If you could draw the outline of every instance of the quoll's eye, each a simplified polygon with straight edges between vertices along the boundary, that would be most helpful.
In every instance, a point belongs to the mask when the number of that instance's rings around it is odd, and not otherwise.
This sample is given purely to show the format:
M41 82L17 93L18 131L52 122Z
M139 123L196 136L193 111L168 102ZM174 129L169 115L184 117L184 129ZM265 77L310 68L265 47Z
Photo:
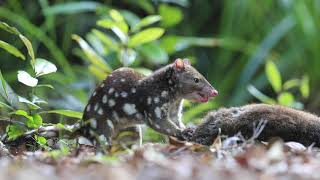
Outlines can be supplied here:
M198 78L194 78L194 82L197 83L199 83L199 79Z

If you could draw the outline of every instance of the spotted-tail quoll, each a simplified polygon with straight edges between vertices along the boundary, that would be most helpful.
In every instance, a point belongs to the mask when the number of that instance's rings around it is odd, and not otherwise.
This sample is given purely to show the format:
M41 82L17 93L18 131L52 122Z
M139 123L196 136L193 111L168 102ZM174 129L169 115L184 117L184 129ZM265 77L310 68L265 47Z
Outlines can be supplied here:
M94 91L84 111L83 120L88 122L85 131L85 137L91 140L98 138L100 142L103 141L109 145L111 145L113 139L118 133L127 128L134 127L137 125L145 124L157 131L163 134L183 139L183 133L184 125L181 120L182 112L182 103L183 99L193 100L199 102L207 102L210 97L218 96L218 92L210 84L187 60L177 59L175 62L159 69L149 76L144 76L130 68L120 68L111 73Z

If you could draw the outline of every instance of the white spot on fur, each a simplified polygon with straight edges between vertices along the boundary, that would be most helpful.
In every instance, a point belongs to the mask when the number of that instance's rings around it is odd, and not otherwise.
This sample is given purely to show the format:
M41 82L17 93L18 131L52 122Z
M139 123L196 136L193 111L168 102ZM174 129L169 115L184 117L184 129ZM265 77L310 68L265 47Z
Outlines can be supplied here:
M183 100L180 101L182 102L180 102L177 114L177 116L179 124L178 124L180 128L184 128L185 126L182 122L181 118L182 120L182 114L183 104Z
M168 95L168 91L162 91L161 94L162 97L167 97Z
M167 110L168 112L168 103L164 103L161 107L161 110L166 112Z
M116 104L114 100L112 99L111 98L108 102L108 104L111 108L112 107Z
M90 126L93 128L97 128L97 120L95 119L90 119Z
M107 119L107 125L112 129L114 129L114 126L111 120Z
M80 136L78 140L79 145L80 144L89 145L93 145L91 141L86 138L82 136Z
M104 95L102 99L102 103L105 103L103 104L107 103L107 95Z
M97 102L94 107L94 111L97 111L99 107L99 104Z
M123 110L127 115L131 115L137 112L136 107L136 105L135 104L131 104L125 103L123 107Z
M160 100L159 97L155 97L154 100L155 103L159 103Z
M86 111L89 112L91 108L91 105L89 103L86 108Z
M98 111L99 116L100 115L103 115L103 109L101 107Z
M158 107L157 106L154 110L155 114L157 118L161 118L161 109Z
M171 84L172 84L172 80L169 80L168 83Z
M115 97L119 97L119 96L118 92L115 92Z
M107 140L105 135L100 135L99 137L99 141L106 142L104 141L108 141Z
M131 88L131 92L134 93L136 93L136 88Z
M155 123L155 127L158 129L160 129L160 125L156 124Z
M110 88L108 92L110 94L112 94L114 92L114 88Z
M106 85L103 83L99 86L102 88Z
M125 79L123 78L121 78L121 82L125 82Z
M112 114L112 115L114 119L114 120L119 121L119 117L117 113L117 112L113 111Z
M151 97L148 97L147 100L148 105L150 105L152 100Z
M121 92L121 96L124 98L126 98L128 95L128 93L126 92Z
M97 95L96 94L96 91L94 91L92 95L93 96Z

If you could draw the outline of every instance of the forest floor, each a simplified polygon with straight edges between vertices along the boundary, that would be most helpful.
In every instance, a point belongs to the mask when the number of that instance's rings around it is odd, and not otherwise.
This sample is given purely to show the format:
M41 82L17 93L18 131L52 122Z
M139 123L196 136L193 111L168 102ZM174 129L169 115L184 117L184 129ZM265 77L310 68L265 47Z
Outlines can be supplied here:
M187 143L175 142L168 144L161 144L149 143L126 153L110 156L94 155L94 149L90 146L83 145L73 152L66 155L56 154L46 151L22 152L15 156L2 156L0 159L0 179L31 179L35 180L42 179L50 180L61 179L119 179L123 180L132 179L162 179L181 179L185 180L190 179L257 179L320 179L320 153L319 149L312 147L307 147L295 142L290 142L284 143L278 140L267 143L248 142L236 143L235 136L221 141L220 139L210 147Z

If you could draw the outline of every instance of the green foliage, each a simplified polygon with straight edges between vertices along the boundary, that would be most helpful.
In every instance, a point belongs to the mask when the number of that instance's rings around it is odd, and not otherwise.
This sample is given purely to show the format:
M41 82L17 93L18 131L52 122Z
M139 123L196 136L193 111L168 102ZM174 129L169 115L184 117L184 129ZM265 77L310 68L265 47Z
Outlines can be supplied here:
M283 85L282 82L282 78L280 73L276 65L271 61L267 61L265 66L265 70L267 78L270 84L273 89L277 94L277 98L275 99L269 97L261 92L253 86L252 85L248 86L248 90L251 94L262 102L264 103L271 104L278 104L286 106L294 107L295 108L302 109L303 107L303 103L299 102L292 92L289 91L292 89L299 88L302 98L308 98L309 96L309 83L308 78L309 77L305 76L301 79L293 79L286 81Z
M5 42L0 40L0 47L2 48L11 54L22 59L23 60L25 60L25 56L17 49L13 46Z
M275 64L271 61L267 61L265 68L266 73L268 80L273 88L277 93L281 91L282 85L281 75L280 74Z
M1 72L1 79L2 99L8 102L1 102L2 108L5 107L7 112L8 119L19 119L12 122L16 122L18 123L9 124L6 128L7 135L9 140L13 140L24 134L27 130L37 129L44 125L43 120L40 114L46 112L41 109L41 104L48 104L44 99L39 98L33 88L37 88L40 76L42 76L53 73L57 71L57 67L52 63L47 60L40 58L35 58L33 47L30 41L15 28L8 25L6 23L0 22L0 28L6 31L18 36L22 41L26 47L30 58L30 63L32 68L32 72L31 74L23 70L18 70L17 75L17 80L31 89L31 94L27 97L20 96L14 93L11 88L5 80ZM55 113L70 117L81 119L81 113L76 112L69 110L53 110L51 111L45 111L48 113ZM46 146L46 139L35 134L34 137L37 143L41 146ZM13 98L17 97L17 103L24 104L27 106L15 106L11 101ZM10 45L7 45L9 48L3 48L10 53L14 53L12 50L14 46ZM46 84L48 85L40 85L42 86L51 87L53 86ZM22 54L21 55L17 55L17 57L24 57ZM21 52L15 48L13 49L17 52Z
M171 6L165 4L161 4L159 7L159 13L162 18L161 25L164 27L170 27L175 25L179 23L183 18L183 14L180 8Z
M118 62L126 66L130 66L138 59L142 57L148 58L149 62L153 62L155 64L162 64L168 62L168 56L158 43L151 43L158 39L163 35L165 30L159 27L147 27L161 20L161 17L157 15L151 15L141 19L135 24L131 26L127 19L118 10L113 9L108 12L109 17L97 21L97 25L113 32L115 36L108 34L94 28L91 33L88 34L88 40L90 44L77 35L73 35L73 39L77 41L83 51L79 55L84 54L90 64L88 69L99 81L105 78L107 74L111 72L111 62ZM99 52L97 45L102 46L103 51Z

